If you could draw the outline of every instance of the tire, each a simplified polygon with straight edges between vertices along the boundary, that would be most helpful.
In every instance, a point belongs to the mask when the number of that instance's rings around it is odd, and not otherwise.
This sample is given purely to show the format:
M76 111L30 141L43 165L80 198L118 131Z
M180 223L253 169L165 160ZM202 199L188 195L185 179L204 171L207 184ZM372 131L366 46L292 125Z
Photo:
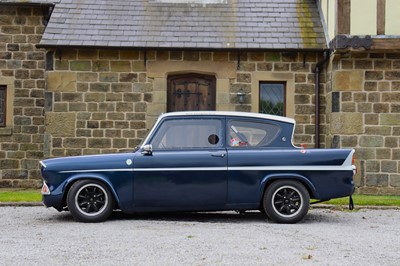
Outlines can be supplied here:
M302 220L307 214L310 204L310 197L308 191L300 182L293 180L278 180L269 185L263 197L263 207L268 217L273 221L277 223L296 223Z
M80 180L74 183L70 189L67 196L67 205L70 212L75 220L82 222L101 222L106 220L111 214L113 210L115 202L113 196L110 191L108 187L101 182L94 180L84 179L86 180Z

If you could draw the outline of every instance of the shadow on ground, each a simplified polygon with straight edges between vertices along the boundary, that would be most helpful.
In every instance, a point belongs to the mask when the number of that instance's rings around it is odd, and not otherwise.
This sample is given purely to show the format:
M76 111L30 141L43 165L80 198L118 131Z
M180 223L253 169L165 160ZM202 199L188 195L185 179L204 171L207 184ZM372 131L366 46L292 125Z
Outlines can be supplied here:
M273 224L273 222L263 213L256 211L251 211L241 214L233 211L221 212L178 212L156 213L143 213L127 214L120 211L114 211L113 213L106 222L135 221L148 221L155 222L159 221L170 222L179 222L214 223L249 223L258 224L262 223ZM317 211L319 212L311 211L307 214L304 220L298 223L310 224L315 223L340 223L340 220L334 212L330 210ZM67 222L75 222L72 216L69 212L62 212L54 215L52 220Z

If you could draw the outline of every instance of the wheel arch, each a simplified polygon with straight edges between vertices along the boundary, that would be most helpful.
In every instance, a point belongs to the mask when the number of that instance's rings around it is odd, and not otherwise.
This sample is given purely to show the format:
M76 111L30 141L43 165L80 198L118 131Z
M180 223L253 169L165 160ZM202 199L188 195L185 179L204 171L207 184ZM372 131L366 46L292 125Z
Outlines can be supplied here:
M260 201L261 203L264 195L264 194L268 188L269 185L278 180L295 180L301 182L307 190L310 196L310 198L318 198L318 193L315 187L309 179L302 175L294 173L281 173L277 174L272 174L268 175L262 179L261 184L261 196Z
M71 189L72 185L78 181L83 180L94 180L99 181L106 185L111 192L116 204L115 208L119 208L119 203L120 201L118 195L112 185L110 181L105 177L101 175L91 174L86 173L84 174L79 174L69 177L65 183L63 191L63 197L62 202L63 206L67 205L66 201L67 199L68 191Z

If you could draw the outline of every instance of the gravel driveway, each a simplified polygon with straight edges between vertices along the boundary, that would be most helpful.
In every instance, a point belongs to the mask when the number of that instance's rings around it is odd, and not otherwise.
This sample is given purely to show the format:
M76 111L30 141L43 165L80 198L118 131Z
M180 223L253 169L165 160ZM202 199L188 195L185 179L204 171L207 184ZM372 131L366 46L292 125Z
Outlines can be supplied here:
M273 224L262 215L256 212L240 215L233 212L205 213L126 215L116 212L107 222L96 224L75 223L68 212L59 213L53 209L47 209L43 207L0 207L0 265L7 265L232 265L399 265L400 257L400 210L377 210L339 211L324 209L312 209L303 222L292 225Z

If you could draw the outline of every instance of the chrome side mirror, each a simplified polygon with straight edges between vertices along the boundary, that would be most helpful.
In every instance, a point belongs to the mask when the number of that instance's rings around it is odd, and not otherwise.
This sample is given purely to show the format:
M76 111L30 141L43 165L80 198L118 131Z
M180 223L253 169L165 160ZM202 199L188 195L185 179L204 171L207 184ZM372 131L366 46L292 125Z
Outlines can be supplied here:
M150 144L145 145L143 147L142 154L145 155L152 155L152 145Z

